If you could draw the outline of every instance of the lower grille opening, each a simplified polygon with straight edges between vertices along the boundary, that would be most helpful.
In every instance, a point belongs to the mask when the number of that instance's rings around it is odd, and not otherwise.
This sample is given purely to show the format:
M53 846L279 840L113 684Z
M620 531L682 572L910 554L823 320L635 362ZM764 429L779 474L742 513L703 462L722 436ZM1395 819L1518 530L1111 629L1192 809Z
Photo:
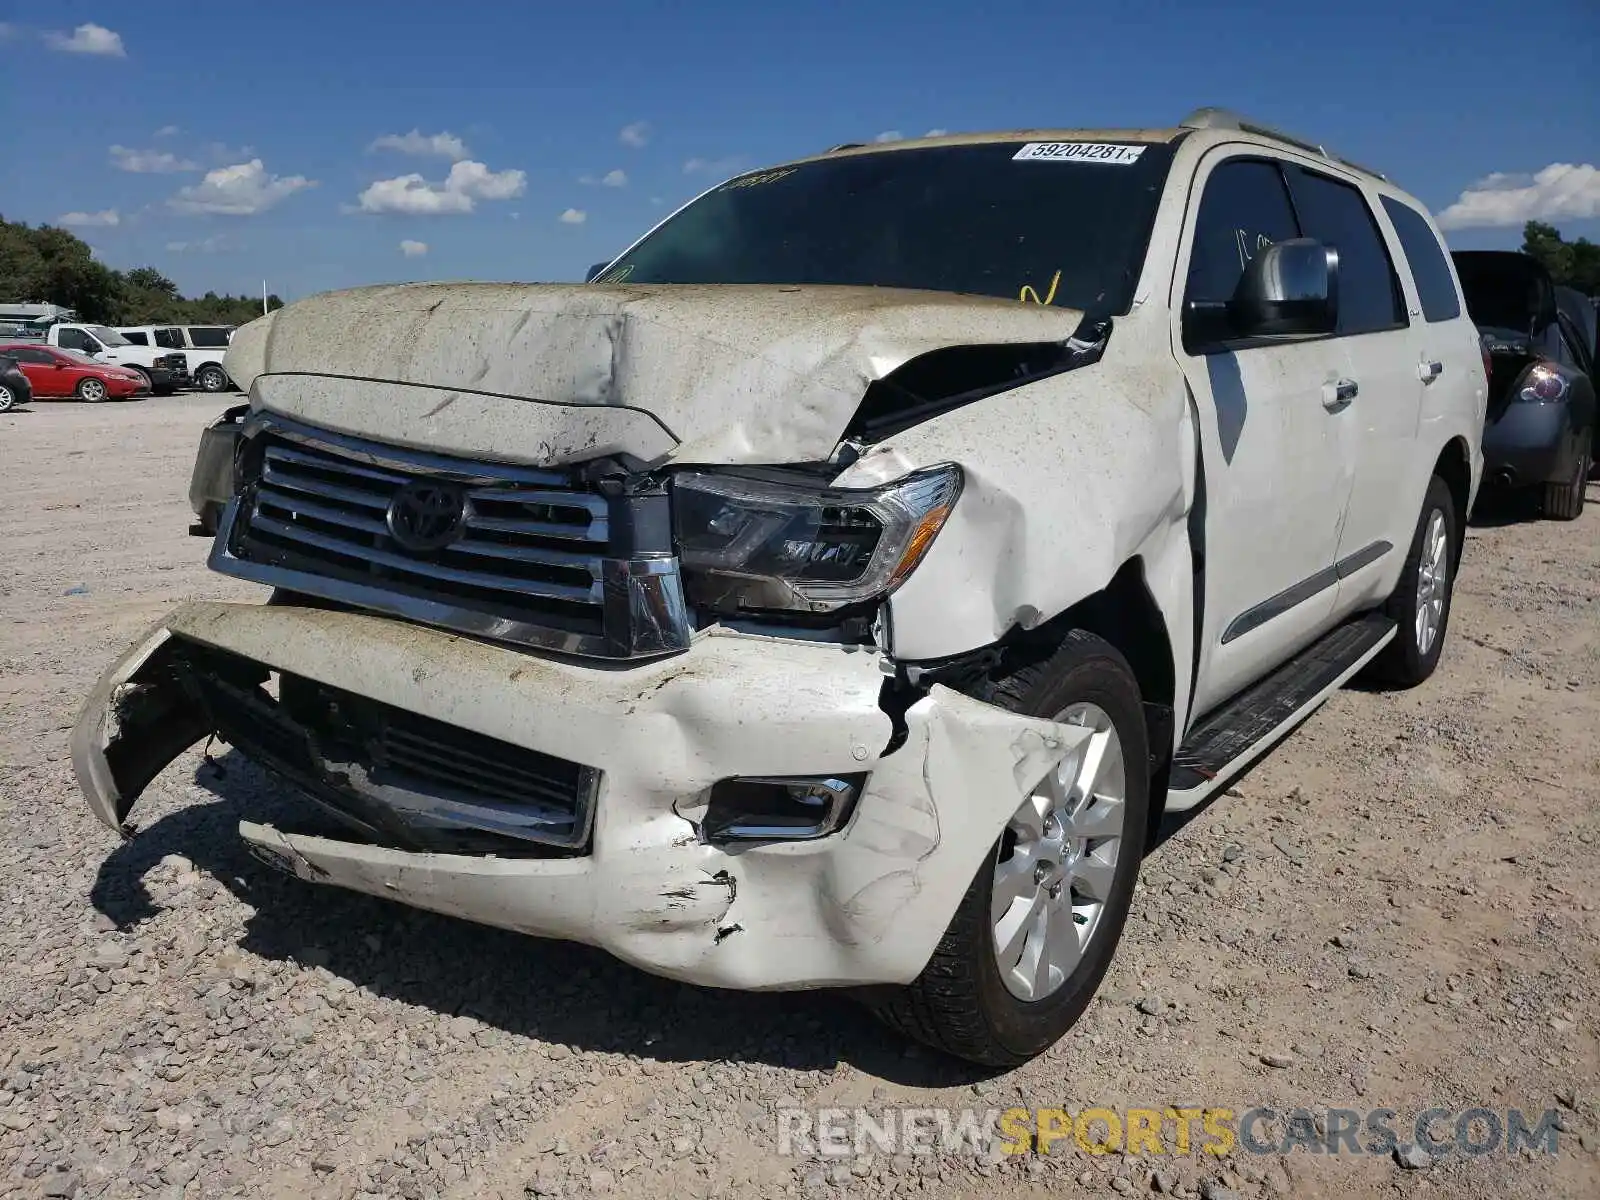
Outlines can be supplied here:
M365 841L402 850L523 857L569 856L587 854L600 772L583 765L537 752L302 677L267 669L244 658L187 643L179 657L185 682L206 709L220 738L299 786Z

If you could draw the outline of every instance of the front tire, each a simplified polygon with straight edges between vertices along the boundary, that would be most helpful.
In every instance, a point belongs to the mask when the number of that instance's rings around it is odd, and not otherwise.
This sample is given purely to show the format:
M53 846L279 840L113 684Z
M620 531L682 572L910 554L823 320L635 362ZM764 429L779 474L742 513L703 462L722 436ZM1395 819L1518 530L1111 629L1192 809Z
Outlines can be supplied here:
M1542 505L1543 515L1552 519L1570 521L1580 516L1584 508L1586 487L1590 471L1590 455L1592 448L1592 431L1585 433L1581 443L1582 447L1572 478L1563 484L1545 484Z
M87 378L80 381L75 390L78 398L83 401L93 403L105 401L108 396L108 389L103 381L91 378Z
M196 373L195 382L206 393L219 393L225 390L229 384L228 377L221 367L211 364L207 364Z
M1150 806L1147 736L1139 688L1127 662L1112 645L1085 631L1073 630L1050 659L1013 674L998 686L993 702L1008 711L1091 728L1090 738L1024 800L974 877L948 929L918 979L875 1003L876 1014L895 1030L953 1056L991 1067L1015 1067L1040 1054L1067 1033L1088 1006L1112 959L1128 914L1146 837Z
M16 393L8 385L0 384L0 413L8 412L17 406L18 400Z
M1448 485L1438 476L1431 477L1414 535L1398 584L1382 610L1397 624L1396 635L1371 663L1370 677L1401 688L1415 687L1430 677L1439 661L1450 615L1456 566L1459 561L1460 517Z

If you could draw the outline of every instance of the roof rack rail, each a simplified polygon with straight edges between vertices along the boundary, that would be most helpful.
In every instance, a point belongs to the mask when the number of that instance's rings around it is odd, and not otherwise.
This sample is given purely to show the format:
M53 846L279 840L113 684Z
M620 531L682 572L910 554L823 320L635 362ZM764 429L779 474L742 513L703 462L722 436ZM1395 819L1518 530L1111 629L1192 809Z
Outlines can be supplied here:
M1231 129L1266 137L1319 155L1324 158L1386 181L1387 177L1383 173L1361 165L1333 153L1320 143L1314 143L1253 120L1227 109L1216 107L1202 107L1193 111L1180 123L1180 127L1192 129Z

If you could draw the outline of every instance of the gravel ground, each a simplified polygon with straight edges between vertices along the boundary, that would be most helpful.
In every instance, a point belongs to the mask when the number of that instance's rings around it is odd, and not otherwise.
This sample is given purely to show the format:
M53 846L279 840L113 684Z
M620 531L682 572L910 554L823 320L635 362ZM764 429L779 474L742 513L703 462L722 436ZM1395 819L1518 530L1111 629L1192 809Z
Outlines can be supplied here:
M1600 1020L1596 901L1600 891L1600 502L1575 527L1499 514L1472 527L1443 666L1428 686L1403 695L1346 690L1221 801L1170 833L1147 862L1126 938L1100 998L1075 1033L1026 1069L990 1078L902 1044L839 997L714 994L650 978L583 947L538 942L283 878L240 852L236 821L296 804L225 747L182 757L146 793L138 838L124 842L91 818L74 784L64 744L82 698L115 653L183 598L259 598L258 590L204 571L205 540L187 536L187 475L200 426L232 398L180 397L119 405L44 404L0 419L8 508L0 539L0 1195L213 1197L840 1196L1267 1196L1572 1197L1600 1195ZM778 1154L776 1108L792 1104L954 1107L1170 1105L1391 1108L1406 1122L1428 1106L1559 1111L1559 1153L1482 1156L1088 1155L1066 1144L1049 1157L954 1154L799 1160Z

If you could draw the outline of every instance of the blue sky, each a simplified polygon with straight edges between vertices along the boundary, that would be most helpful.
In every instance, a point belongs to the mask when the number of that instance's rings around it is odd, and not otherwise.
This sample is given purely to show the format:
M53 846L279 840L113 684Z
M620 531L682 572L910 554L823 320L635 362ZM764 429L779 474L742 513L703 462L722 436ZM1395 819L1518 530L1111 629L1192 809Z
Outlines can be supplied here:
M1171 125L1198 104L1225 105L1310 137L1389 175L1441 214L1487 176L1499 177L1464 201L1450 239L1459 247L1516 246L1526 216L1548 216L1569 236L1600 237L1600 2L1548 0L1524 7L1476 0L1359 0L1300 6L1262 0L1018 4L880 3L514 3L180 3L152 0L135 6L72 2L12 7L1 32L1 211L10 220L70 222L111 266L158 265L188 292L273 290L290 298L338 286L403 279L573 280L721 174L883 134L1038 126Z

